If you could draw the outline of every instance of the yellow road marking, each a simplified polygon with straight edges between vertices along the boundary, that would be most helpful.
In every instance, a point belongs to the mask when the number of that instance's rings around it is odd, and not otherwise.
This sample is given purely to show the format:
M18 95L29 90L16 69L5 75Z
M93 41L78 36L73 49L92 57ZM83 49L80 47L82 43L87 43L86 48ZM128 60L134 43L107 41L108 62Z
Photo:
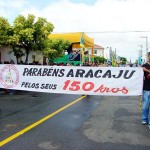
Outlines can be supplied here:
M71 106L81 100L87 96L83 96L81 97L76 100L74 100L74 101L59 109L45 117L38 121L32 124L20 131L16 133L11 136L0 142L0 147L4 146L4 145L20 136L21 135L32 129L37 126L49 119L57 114L61 112L67 108Z

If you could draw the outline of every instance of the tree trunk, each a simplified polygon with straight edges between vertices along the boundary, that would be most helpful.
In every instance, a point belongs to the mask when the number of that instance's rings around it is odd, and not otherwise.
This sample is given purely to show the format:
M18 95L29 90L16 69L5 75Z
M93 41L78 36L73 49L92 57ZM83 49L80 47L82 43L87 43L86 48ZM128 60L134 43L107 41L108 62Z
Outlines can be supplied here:
M29 50L26 50L26 55L25 64L29 63L28 62Z
M17 64L19 64L19 59L16 55Z

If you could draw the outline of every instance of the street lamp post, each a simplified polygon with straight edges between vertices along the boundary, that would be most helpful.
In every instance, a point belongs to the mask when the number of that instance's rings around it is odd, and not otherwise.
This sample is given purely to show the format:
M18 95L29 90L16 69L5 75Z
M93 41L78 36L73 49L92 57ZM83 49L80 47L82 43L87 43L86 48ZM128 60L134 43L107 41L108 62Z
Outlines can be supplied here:
M146 40L146 61L148 61L148 56L147 58L148 50L148 37L146 36L140 38L145 38Z
M109 47L109 60L112 61L112 47Z
M111 47L107 47L107 49L108 51L107 51L108 53L106 54L107 59L111 62L111 58L112 58L112 48ZM107 55L108 54L108 55Z

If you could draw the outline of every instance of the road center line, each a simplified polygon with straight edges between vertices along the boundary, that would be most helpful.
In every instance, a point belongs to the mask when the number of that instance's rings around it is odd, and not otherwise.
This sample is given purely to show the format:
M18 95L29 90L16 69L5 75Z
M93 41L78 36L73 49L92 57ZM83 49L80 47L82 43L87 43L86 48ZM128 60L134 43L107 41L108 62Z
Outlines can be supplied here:
M0 147L1 147L13 140L25 133L37 126L49 119L56 115L57 114L61 112L67 108L78 102L86 97L87 96L83 96L79 98L68 104L52 113L43 118L36 122L32 124L18 132L9 137L4 140L0 142Z

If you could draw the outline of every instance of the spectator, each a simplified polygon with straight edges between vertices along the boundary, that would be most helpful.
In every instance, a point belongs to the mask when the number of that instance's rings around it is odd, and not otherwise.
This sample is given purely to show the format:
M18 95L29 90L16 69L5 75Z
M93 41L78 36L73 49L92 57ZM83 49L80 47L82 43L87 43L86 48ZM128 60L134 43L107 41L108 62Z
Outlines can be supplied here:
M11 58L10 64L15 64L15 63Z
M68 53L66 49L65 51L65 55L68 55Z
M22 66L24 64L22 60L21 59L20 63Z
M46 60L45 62L44 60L43 65L47 65Z
M69 62L67 65L67 66L71 66Z
M144 78L145 76L143 90L144 90L143 93L143 100L142 115L142 124L144 125L148 124L149 130L150 128L150 121L148 117L149 117L150 100L150 52L148 52L148 62L142 66L144 71Z
M36 62L34 60L32 64L35 65L36 65Z
M4 61L4 64L10 64L10 62L8 61Z
M90 66L89 63L89 61L87 59L83 65L84 66Z

